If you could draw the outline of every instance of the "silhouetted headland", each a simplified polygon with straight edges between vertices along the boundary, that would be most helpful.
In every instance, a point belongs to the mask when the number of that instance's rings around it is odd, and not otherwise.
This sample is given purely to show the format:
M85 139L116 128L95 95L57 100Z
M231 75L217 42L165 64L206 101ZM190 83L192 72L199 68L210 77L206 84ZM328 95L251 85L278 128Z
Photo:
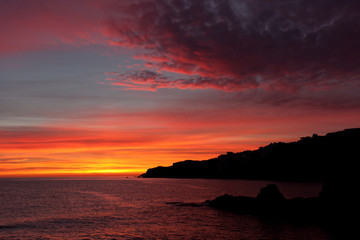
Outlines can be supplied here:
M359 154L360 142L360 128L354 128L337 132L329 133L324 136L319 136L313 133L312 137L303 137L299 140L295 142L285 143L281 142L273 143L253 151L247 151L236 153L229 152L212 159L201 161L188 160L174 163L171 167L158 167L149 169L139 177L150 178L202 178L225 179L246 179L269 180L292 181L305 181L322 182L349 176L357 165L356 163L360 158Z

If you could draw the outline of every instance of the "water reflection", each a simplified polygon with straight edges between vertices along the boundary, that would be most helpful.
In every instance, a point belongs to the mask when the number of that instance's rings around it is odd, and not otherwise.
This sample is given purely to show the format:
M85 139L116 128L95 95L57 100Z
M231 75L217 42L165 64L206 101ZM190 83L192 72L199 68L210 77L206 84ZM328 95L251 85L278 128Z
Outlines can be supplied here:
M67 238L80 239L86 238L93 239L202 239L329 239L327 232L319 226L298 226L280 222L271 222L251 216L240 216L206 207L174 206L165 202L201 202L226 193L237 195L244 195L255 196L261 187L269 183L261 181L219 180L133 179L135 180L63 180L41 181L1 181L0 190L0 217L0 239L32 239L36 238L61 239ZM286 197L303 196L316 196L322 184L300 184L276 183Z

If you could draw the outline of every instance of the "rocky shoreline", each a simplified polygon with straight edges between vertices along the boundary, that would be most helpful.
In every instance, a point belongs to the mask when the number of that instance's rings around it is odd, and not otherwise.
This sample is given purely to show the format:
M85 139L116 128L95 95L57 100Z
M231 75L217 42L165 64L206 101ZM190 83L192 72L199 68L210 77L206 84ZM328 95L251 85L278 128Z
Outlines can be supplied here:
M358 219L358 203L359 197L353 190L349 192L351 184L345 187L344 182L329 182L324 185L318 197L310 198L298 198L286 199L275 184L270 184L262 188L256 197L242 196L232 196L227 194L220 196L215 199L205 201L202 205L242 215L246 214L263 218L272 221L283 221L296 224L314 224L323 226L331 231L341 239L345 239L345 236L351 237L356 232Z
M315 220L319 219L323 212L322 207L323 200L319 198L300 198L286 199L278 189L275 184L270 184L260 189L259 193L256 197L242 196L232 196L227 194L220 196L213 200L209 200L205 202L207 206L232 212L238 214L248 214L260 216L264 216L273 218L292 219L301 221L302 220Z

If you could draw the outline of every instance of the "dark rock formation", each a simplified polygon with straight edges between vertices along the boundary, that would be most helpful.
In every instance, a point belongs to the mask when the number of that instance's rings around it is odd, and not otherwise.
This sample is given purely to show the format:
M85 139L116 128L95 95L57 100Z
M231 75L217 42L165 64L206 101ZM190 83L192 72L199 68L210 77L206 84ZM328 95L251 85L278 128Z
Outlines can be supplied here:
M312 223L321 224L343 230L351 227L356 216L354 211L358 208L358 198L349 198L348 195L342 195L343 189L331 184L325 184L318 198L300 198L286 199L279 191L276 185L271 184L261 189L257 197L222 195L213 200L209 200L205 202L207 206L239 214L248 214L268 218L288 221L300 223Z
M239 214L251 214L256 212L257 204L256 199L252 197L244 196L233 196L226 194L221 196L220 196L213 200L209 200L205 202L205 205L216 208L224 210L233 212Z
M280 202L280 203L287 199L285 199L285 198L278 189L276 185L274 184L270 184L265 187L260 189L260 193L257 195L256 199L261 202Z
M328 180L346 177L350 174L356 174L354 169L357 169L357 163L360 159L360 128L355 129L348 129L339 132L329 133L324 136L319 136L315 134L311 137L303 137L298 142L282 143L272 143L257 150L223 154L215 158L203 161L193 161L189 160L175 163L169 167L158 167L149 169L140 177L153 178L226 178L249 179L277 180L288 181L328 181Z
M208 206L224 210L233 212L239 214L252 214L259 215L278 216L283 214L287 208L288 202L284 196L280 192L275 184L269 184L269 185L261 189L260 192L256 198L252 197L244 196L233 196L225 194L213 200L205 202Z

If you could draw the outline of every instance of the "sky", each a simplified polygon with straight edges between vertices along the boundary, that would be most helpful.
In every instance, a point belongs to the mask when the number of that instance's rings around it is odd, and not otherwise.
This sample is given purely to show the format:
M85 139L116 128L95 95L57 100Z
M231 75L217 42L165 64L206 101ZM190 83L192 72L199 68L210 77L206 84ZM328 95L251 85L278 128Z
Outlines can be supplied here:
M139 175L151 167L170 165L174 162L188 159L205 160L227 152L238 152L255 149L273 142L289 142L316 133L320 135L349 128L360 127L360 2L356 0L196 0L138 0L133 1L119 0L0 0L0 177L111 175Z

